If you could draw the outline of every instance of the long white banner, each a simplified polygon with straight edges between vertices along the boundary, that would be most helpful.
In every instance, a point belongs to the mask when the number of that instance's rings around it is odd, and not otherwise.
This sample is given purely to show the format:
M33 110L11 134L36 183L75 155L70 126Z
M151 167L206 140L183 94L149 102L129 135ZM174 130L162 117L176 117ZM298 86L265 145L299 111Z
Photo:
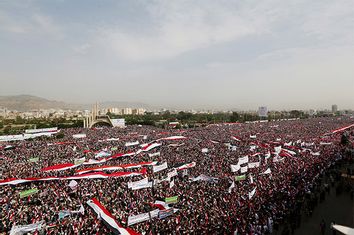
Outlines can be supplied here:
M154 173L157 172L161 171L168 168L167 163L167 162L164 163L160 165L157 165L153 166L153 171Z
M129 216L128 219L128 226L129 226L146 221L151 219L154 218L158 217L159 211L159 209L157 209L152 211L151 211L147 213L143 213L138 215Z

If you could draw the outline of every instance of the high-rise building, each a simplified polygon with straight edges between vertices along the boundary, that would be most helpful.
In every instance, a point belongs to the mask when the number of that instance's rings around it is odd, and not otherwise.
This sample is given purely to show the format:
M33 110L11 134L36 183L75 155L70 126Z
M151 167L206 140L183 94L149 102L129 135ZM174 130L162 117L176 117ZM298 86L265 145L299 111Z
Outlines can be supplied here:
M144 115L146 110L142 108L136 108L138 109L133 109L133 114L136 115Z
M332 104L332 113L336 113L338 111L338 107L335 103L333 106Z
M122 114L125 115L131 115L132 113L132 108L125 108L123 109L122 110Z
M122 110L118 108L112 108L108 109L109 112L114 114L118 115L122 114Z

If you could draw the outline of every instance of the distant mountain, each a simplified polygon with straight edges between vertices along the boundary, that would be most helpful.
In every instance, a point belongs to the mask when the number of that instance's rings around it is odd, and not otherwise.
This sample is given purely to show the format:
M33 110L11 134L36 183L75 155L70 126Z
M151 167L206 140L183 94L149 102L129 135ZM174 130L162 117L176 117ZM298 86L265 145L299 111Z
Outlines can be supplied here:
M57 109L74 109L79 107L80 106L64 103L66 102L54 101L48 100L43 98L30 95L17 95L15 96L0 96L0 107L4 107L10 110L27 111L38 109L48 109L52 108Z
M69 110L67 109L76 110L82 110L86 109L91 110L94 104L73 104L67 103L60 101L55 101L35 96L29 95L18 95L14 96L0 96L0 106L9 109L9 110L26 111L41 109L58 109ZM109 108L113 107L120 108L124 108L128 107L135 108L141 108L150 109L151 107L147 104L136 102L120 102L111 101L99 103L99 108Z

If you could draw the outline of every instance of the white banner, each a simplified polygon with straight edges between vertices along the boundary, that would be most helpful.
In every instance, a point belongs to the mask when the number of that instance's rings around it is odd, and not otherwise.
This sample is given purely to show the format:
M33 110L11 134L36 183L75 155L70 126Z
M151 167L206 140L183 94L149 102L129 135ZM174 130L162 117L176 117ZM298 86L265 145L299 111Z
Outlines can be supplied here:
M10 235L19 235L31 232L37 230L41 230L42 226L44 225L44 221L43 221L35 223L26 225L14 225L11 230L10 233Z
M125 147L136 146L134 145L139 145L139 141L134 141L136 142L127 142L125 145Z
M238 165L245 164L243 163L248 163L249 162L249 158L250 157L247 156L239 158L239 159Z
M249 199L251 199L254 195L256 191L256 187L257 188L256 186L249 194Z
M152 188L153 186L153 182L151 181L152 182L148 182L144 184L135 185L130 189L135 190L147 188Z
M148 183L148 178L144 178L144 179L138 181L132 182L128 182L128 188L131 188L139 185Z
M248 166L244 166L246 167L241 167L241 174L246 173L248 170Z
M111 119L111 124L112 122L113 127L121 127L121 128L125 127L125 119Z
M154 153L148 154L150 158L151 157L160 156L160 152L158 152Z
M170 182L169 188L170 188L174 187L175 183L174 179L173 181L172 179Z
M280 146L276 147L274 147L275 153L279 154L281 151L282 147Z
M86 138L86 134L75 134L71 136L74 138Z
M239 171L241 167L239 166L241 165L231 165L231 172L235 172Z
M178 175L177 170L175 169L172 171L167 173L167 177L170 178L171 178Z
M50 128L34 129L26 129L25 132L27 134L31 134L43 132L55 132L59 129L56 127L52 127L54 128Z
M150 217L153 218L159 217L158 216L160 210L158 209L148 212L150 213Z
M260 166L260 162L251 162L253 163L248 163L248 168L252 169L253 168L259 167Z
M153 166L153 171L154 173L157 172L161 171L168 168L167 163L166 161L165 163L164 163L160 165Z
M142 214L131 216L128 217L128 226L129 226L142 222L146 221L150 219L150 217L149 213L142 213Z
M146 221L151 219L154 218L158 217L159 211L161 210L157 209L155 210L153 210L147 213L143 213L138 215L133 215L128 217L128 226L129 226Z

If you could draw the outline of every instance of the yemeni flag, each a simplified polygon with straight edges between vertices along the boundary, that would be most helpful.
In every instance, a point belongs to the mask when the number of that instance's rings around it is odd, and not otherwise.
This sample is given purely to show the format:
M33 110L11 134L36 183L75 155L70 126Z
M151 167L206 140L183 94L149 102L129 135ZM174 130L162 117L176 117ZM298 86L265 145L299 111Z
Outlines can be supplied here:
M99 218L103 220L106 226L109 227L114 234L131 235L139 235L139 233L138 233L133 230L129 228L125 228L120 225L112 215L96 198L92 198L91 200L87 201L87 203L94 211L98 216Z
M336 134L335 133L344 131L352 127L354 127L354 124L351 124L351 125L336 129L331 132L332 134Z
M82 174L94 171L111 171L127 169L141 168L143 166L153 166L157 164L157 161L153 161L155 162L143 162L139 163L127 164L115 166L105 166L93 168L88 168L76 171L76 173L81 174Z
M157 147L161 146L161 144L157 143L151 143L153 144L149 144L145 146L140 150L144 152L146 151L149 151Z
M151 203L151 206L154 207L158 208L159 210L163 210L170 209L170 208L166 202L162 201L156 200L155 203Z
M279 152L279 156L284 157L291 157L297 154L296 153L296 152L289 150L285 149L281 149L280 154Z
M77 167L80 165L76 165L71 163L65 163L63 164L59 164L47 167L41 169L41 171L47 172L54 171L61 171Z
M167 137L159 139L160 140L179 140L186 139L186 137L182 136L169 136L171 137Z
M231 136L231 139L235 140L239 142L241 141L241 138L236 136Z
M196 165L196 163L194 162L190 162L192 163L181 163L174 166L174 168L178 170L178 171L186 169L195 167Z

